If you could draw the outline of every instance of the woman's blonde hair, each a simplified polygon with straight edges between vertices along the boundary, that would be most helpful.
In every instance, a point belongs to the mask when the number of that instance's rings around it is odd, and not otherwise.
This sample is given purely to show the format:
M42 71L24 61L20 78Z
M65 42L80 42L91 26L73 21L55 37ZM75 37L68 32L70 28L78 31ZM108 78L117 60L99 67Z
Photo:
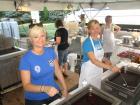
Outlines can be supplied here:
M29 29L29 34L28 32L29 37L31 37L38 36L40 32L41 33L45 33L46 36L46 33L43 27L42 26L38 26L37 25L33 26L33 27Z
M99 20L90 20L87 25L87 28L90 29L92 24L94 23L95 24L99 24L100 25L98 21Z

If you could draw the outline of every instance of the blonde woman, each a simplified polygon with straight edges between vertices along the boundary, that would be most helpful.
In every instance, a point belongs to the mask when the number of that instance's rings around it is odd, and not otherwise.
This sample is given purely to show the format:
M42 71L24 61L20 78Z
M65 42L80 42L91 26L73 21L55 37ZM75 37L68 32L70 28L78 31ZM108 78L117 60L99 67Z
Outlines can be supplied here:
M53 49L45 47L46 41L46 35L42 25L36 24L32 24L32 26L30 26L29 32L29 36L31 44L32 44L32 49L25 53L25 54L21 59L19 67L22 82L25 92L25 105L43 105L43 104L47 105L61 96L58 94L60 93L60 89L54 79L54 74L55 74L62 85L63 88L62 95L66 97L67 95L67 89L63 76L59 67L58 61L55 54Z
M103 72L103 68L105 68L113 71L114 72L120 71L118 70L120 69L115 66L109 65L111 64L104 63L102 62L104 54L104 52L100 38L100 26L98 21L96 20L92 20L90 21L89 21L88 25L88 29L89 37L84 41L82 46L83 54L83 61L84 63L82 64L80 77L79 82L79 87L82 87L84 84L83 83L91 84L100 89L101 83L101 76Z

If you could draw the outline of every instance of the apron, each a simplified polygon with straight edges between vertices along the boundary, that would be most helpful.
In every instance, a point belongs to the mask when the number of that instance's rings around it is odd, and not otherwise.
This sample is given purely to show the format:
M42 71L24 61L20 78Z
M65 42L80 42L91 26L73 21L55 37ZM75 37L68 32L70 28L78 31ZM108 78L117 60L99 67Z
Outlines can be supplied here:
M100 89L101 87L101 76L103 72L103 68L101 68L92 63L89 59L88 61L83 63L81 68L81 72L79 80L79 87L83 87L83 83L85 83L85 80L87 84L90 84ZM102 61L104 54L104 53L101 43L100 44L100 49L95 48L95 46L91 37L90 38L90 39L92 46L94 50L94 54L97 60L98 59L100 61Z
M113 34L112 28L105 28L104 26L103 35L103 48L105 53L109 52L113 52L115 45L114 32ZM112 27L113 27L113 26L112 25Z

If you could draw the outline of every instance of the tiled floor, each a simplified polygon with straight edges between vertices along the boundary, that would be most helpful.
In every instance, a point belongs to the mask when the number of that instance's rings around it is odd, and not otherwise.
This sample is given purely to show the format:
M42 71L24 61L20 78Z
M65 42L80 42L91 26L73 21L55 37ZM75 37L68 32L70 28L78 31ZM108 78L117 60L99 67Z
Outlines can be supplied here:
M23 89L22 87L21 87L17 89L8 93L4 94L3 99L3 105L24 105ZM68 87L69 91L76 87L78 85L79 75L76 73L75 73L68 71L68 76L69 77L65 78L66 83Z

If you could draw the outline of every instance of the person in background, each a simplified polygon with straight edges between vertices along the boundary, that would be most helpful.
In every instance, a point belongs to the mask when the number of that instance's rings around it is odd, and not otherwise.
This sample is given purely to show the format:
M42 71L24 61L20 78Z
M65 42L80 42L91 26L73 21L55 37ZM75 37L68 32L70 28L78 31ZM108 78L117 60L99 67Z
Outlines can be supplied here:
M61 20L57 20L55 23L55 25L57 29L55 33L55 38L54 38L56 43L58 46L57 47L58 55L59 63L63 74L66 78L68 75L66 73L66 72L68 68L67 60L68 50L69 45L68 42L68 32L66 28L64 28L63 21Z
M56 76L62 85L62 90L61 92L64 97L67 97L67 89L62 73L61 73L57 58L53 49L48 47L45 47L46 41L46 34L42 26L39 25L41 24L32 24L32 26L30 26L29 33L29 35L30 41L32 45L32 49L26 52L22 57L20 61L19 68L20 73L25 95L25 105L47 105L60 97L60 89L54 79L54 75L56 75Z
M114 24L112 24L112 16L109 15L105 17L105 20L106 24L102 26L101 33L101 37L103 41L104 54L104 58L107 59L105 60L111 63L110 60L110 58L112 54L115 47L115 43L114 34L115 30L117 33L120 29L120 27Z
M101 87L101 76L103 72L103 68L105 68L109 70L112 70L114 72L118 72L120 69L118 67L108 64L102 62L104 54L104 50L103 50L101 41L100 36L100 31L101 31L99 22L96 20L90 20L88 24L88 29L89 37L84 41L82 46L83 56L83 64L82 64L80 76L79 81L79 87L82 87L86 82L86 84L90 84L100 89Z
M87 36L88 32L87 34L87 29L85 17L85 14L81 14L80 17L79 28L79 32L77 33L83 36Z
M80 20L81 20L79 24L80 27L84 27L86 24L85 18L85 14L81 14L80 16Z

